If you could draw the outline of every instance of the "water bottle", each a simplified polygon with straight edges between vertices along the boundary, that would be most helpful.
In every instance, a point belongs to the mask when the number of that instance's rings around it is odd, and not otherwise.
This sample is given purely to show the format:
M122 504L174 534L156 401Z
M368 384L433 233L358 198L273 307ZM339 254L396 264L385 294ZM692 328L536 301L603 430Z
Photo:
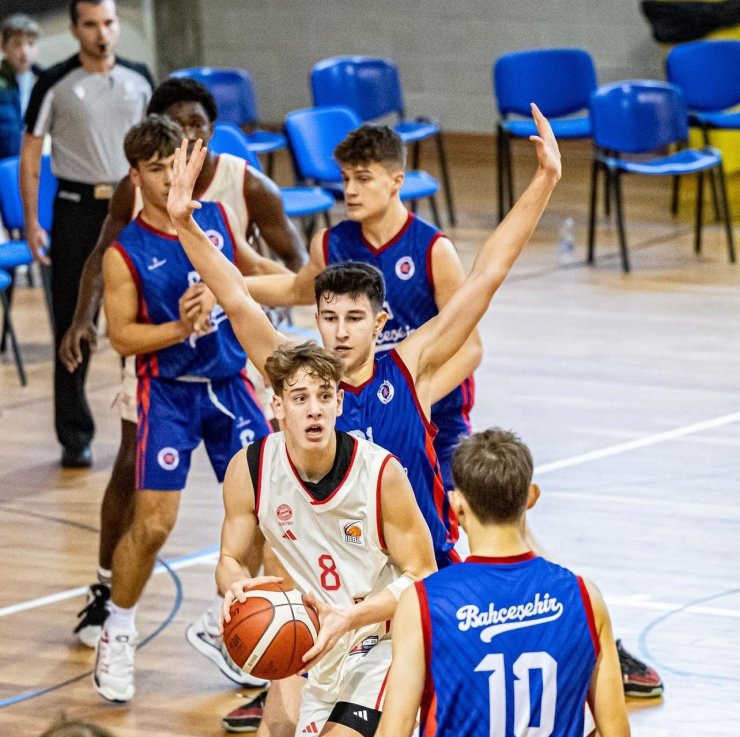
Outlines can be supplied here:
M560 265L567 265L573 263L575 259L574 236L574 231L575 223L573 218L569 216L564 219L560 227L558 234L557 258Z

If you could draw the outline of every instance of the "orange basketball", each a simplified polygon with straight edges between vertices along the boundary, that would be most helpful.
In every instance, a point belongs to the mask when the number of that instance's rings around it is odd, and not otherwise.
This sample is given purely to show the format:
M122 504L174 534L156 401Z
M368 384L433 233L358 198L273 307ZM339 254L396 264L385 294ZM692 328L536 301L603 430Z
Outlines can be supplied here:
M245 602L235 601L230 608L231 621L224 625L224 643L230 656L241 669L259 678L277 680L296 674L304 665L302 657L314 645L319 629L318 612L301 593L294 589L288 590L279 584L267 584L245 592L247 597Z

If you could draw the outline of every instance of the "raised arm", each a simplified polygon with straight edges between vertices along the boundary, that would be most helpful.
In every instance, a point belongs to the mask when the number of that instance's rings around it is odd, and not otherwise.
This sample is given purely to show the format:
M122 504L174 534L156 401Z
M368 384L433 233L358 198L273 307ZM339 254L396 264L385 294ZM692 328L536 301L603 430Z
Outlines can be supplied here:
M382 473L380 497L382 534L390 557L403 574L398 581L360 603L348 608L337 607L312 597L321 617L321 629L316 644L304 657L306 671L316 664L336 643L343 634L363 626L389 620L393 617L401 593L415 581L434 572L436 567L431 537L420 511L407 477L397 460L393 458L386 463Z
M286 215L279 189L272 180L262 173L250 167L244 183L246 200L249 204L250 219L258 226L261 236L272 252L281 259L285 266L293 272L298 272L306 260L306 250L293 224Z
M82 341L88 342L91 350L95 349L97 342L97 330L95 324L95 317L101 305L103 292L103 255L110 244L115 240L126 225L130 222L134 206L135 190L127 175L118 185L109 203L108 213L103 223L97 243L85 262L81 277L78 296L72 323L63 337L59 349L59 357L69 372L73 372L82 361Z
M26 132L23 139L20 157L20 189L23 207L25 235L26 239L35 259L48 266L51 262L44 250L49 244L48 235L38 222L38 201L40 177L40 169L43 146L43 136L36 136Z
M592 676L589 692L589 699L598 733L602 737L630 737L630 726L628 721L618 654L606 605L598 588L589 581L584 581L590 598L598 637L600 650Z
M561 173L560 154L550 124L533 103L532 110L539 135L529 137L537 149L538 168L528 187L502 222L485 241L478 254L469 275L438 315L417 330L399 346L398 351L415 380L420 398L428 397L430 380L435 371L459 351L487 310L493 296L507 275L538 224Z
M173 178L168 197L168 211L181 243L191 262L228 316L238 339L259 371L264 372L265 361L284 340L271 324L258 303L252 298L240 272L211 242L192 217L192 213L201 207L200 203L192 199L193 186L204 161L206 152L200 141L196 142L191 157L187 161L187 139L175 154Z

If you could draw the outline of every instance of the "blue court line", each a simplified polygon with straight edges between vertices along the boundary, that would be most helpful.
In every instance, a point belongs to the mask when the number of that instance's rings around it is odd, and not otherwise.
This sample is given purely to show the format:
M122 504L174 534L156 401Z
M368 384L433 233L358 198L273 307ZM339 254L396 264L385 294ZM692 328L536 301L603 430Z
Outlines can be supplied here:
M685 677L699 677L732 682L740 682L740 677L725 676L716 674L681 670L672 667L660 661L651 651L648 644L648 637L656 627L691 607L701 605L720 598L740 593L740 588L734 588L689 602L677 609L661 615L645 626L639 636L639 643L641 651L646 659L653 662L657 669Z

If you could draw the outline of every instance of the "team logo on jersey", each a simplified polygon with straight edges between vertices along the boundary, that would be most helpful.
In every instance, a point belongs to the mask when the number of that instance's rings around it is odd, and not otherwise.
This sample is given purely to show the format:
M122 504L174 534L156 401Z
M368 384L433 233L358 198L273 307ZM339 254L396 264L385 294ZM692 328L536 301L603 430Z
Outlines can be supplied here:
M282 538L287 539L292 541L296 541L298 539L297 538L293 532L289 529L288 528L282 536Z
M351 648L348 655L365 655L376 645L379 640L379 636L371 636L364 639Z
M160 450L157 457L158 464L165 470L170 471L176 469L179 464L179 453L177 449L170 447L165 447Z
M205 234L218 250L222 250L224 246L224 238L222 234L218 231L213 229L206 230Z
M414 276L415 270L415 265L413 259L409 256L403 256L395 263L395 272L397 277L402 280L409 280Z
M293 512L291 508L288 504L280 504L276 510L276 515L281 524L292 524Z
M147 267L148 270L151 271L156 269L168 263L166 259L158 259L155 257L153 257L150 264Z
M344 543L365 547L364 528L364 520L352 519L340 519L339 523Z
M384 404L387 404L393 399L395 391L394 387L388 380L384 380L378 390L377 395L378 399Z
M530 602L497 608L494 602L490 602L488 609L481 612L476 605L466 605L458 609L456 616L459 621L458 628L462 631L484 627L479 636L483 642L488 643L496 636L508 631L539 625L556 620L562 615L564 608L562 602L546 593L542 595L538 592Z

